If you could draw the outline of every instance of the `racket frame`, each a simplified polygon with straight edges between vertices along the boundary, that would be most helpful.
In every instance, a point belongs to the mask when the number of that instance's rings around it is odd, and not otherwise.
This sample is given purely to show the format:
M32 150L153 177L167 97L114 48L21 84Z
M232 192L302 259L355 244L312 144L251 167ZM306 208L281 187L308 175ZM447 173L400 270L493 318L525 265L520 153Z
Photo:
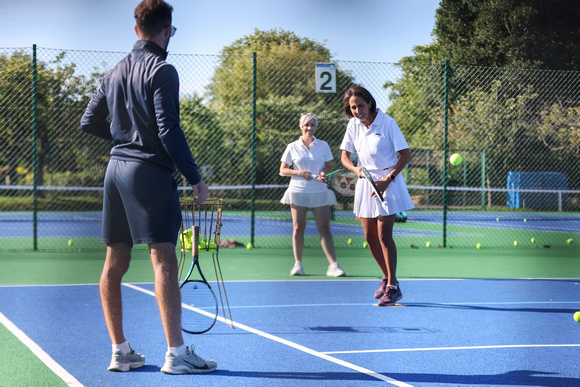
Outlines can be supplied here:
M377 197L378 197L381 202L385 201L384 200L383 196L376 185L372 177L368 171L365 167L362 167L361 170L365 178L371 185L371 187Z

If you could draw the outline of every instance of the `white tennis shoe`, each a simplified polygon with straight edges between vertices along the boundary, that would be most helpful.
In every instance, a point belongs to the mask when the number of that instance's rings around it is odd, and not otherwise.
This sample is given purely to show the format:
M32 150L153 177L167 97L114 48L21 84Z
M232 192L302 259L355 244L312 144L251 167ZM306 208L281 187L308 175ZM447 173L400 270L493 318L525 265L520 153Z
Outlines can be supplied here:
M166 353L166 360L164 365L161 369L162 372L169 374L183 374L206 373L215 371L217 368L217 363L213 360L206 360L196 354L195 354L193 345L191 349L186 346L187 352L185 356L175 356L169 352Z
M132 349L128 354L124 355L118 350L113 353L110 365L108 368L109 371L126 372L132 369L138 368L143 366L145 362L145 357Z
M296 262L294 266L290 272L290 275L295 276L295 275L299 275L301 276L305 275L304 272L303 267L301 262Z
M339 265L337 262L330 265L329 266L326 275L332 277L339 277L344 276L346 275L344 271Z

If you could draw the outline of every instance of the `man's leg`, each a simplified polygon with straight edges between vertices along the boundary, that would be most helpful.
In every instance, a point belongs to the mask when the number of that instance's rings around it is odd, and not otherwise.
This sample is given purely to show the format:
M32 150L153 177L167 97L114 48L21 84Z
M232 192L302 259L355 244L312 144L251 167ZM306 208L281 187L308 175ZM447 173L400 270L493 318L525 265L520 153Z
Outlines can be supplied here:
M124 336L122 317L121 283L122 278L127 271L130 264L132 245L124 243L112 243L107 245L106 259L100 280L100 292L105 321L113 344L120 344L126 341Z
M151 259L155 276L155 293L161 316L163 326L166 336L168 347L178 347L184 344L181 328L181 296L179 287L178 270L178 265L176 253L176 246L169 242L164 243L149 244Z

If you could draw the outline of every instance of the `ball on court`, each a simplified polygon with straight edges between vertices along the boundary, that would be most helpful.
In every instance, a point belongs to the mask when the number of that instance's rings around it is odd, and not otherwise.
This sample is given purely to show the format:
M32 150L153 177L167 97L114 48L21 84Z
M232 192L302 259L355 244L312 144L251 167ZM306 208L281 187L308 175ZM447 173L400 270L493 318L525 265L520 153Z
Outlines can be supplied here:
M74 243L72 239L68 240L68 246L73 246Z
M531 238L531 243L535 243L536 241L534 237Z
M432 242L428 241L427 240L426 245L427 248L431 247L431 243Z
M482 248L482 244L481 243L477 243L476 246L477 249L481 249Z
M569 245L573 243L573 239L571 238L567 240L567 244L569 244Z
M249 251L250 250L253 248L253 245L250 243L247 243L246 247Z
M351 245L352 244L352 240L350 237L347 242L348 245Z
M366 242L367 241L363 242L363 248L367 248L368 247L368 243Z
M525 222L527 222L527 219L525 218L522 220Z
M518 245L518 241L514 241L513 243L514 247L517 247Z
M580 311L578 311L574 313L573 317L576 322L580 322Z
M456 154L451 155L450 160L450 161L452 165L458 165L462 162L462 158L460 154L454 153Z
M499 218L496 218L496 222L499 222Z

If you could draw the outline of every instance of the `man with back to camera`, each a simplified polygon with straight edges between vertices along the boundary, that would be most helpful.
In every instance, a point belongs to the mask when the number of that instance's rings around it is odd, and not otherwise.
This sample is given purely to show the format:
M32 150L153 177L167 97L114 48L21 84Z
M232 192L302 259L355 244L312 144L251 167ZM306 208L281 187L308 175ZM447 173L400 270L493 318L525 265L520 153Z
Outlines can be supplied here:
M162 0L144 0L135 9L137 41L131 53L118 63L105 77L99 89L92 98L81 120L82 131L114 142L104 182L103 217L103 243L107 244L106 259L100 281L100 292L106 324L111 338L113 353L109 371L127 371L144 365L145 357L131 349L124 335L122 320L121 281L128 269L134 244L148 243L155 277L155 293L168 346L164 365L160 371L170 374L178 374L212 372L218 367L215 361L201 358L185 345L181 329L181 299L179 286L176 246L181 220L181 212L177 187L172 175L176 168L184 175L197 195L196 203L201 204L208 198L208 188L202 179L179 123L179 79L175 68L166 62L168 42L177 29L172 25L172 6Z

